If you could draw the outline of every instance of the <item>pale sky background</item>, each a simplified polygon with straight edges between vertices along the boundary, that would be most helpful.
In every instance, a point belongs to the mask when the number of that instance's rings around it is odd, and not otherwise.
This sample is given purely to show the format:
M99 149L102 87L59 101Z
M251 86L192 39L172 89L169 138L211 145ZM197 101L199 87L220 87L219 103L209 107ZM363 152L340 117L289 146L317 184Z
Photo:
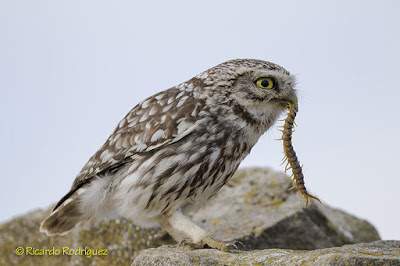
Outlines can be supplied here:
M400 88L398 84L400 55L400 1L146 1L0 1L0 149L0 221L4 221L33 209L47 207L59 200L69 189L76 175L92 154L102 145L119 121L133 106L146 97L178 84L219 63L233 58L256 58L275 62L297 75L300 93L300 108L293 143L300 160L304 165L305 182L309 191L331 206L342 209L367 220L377 227L383 239L400 239L400 175L398 170L400 154L399 98ZM281 136L275 126L262 137L241 166L261 166L281 170L282 143L273 140Z

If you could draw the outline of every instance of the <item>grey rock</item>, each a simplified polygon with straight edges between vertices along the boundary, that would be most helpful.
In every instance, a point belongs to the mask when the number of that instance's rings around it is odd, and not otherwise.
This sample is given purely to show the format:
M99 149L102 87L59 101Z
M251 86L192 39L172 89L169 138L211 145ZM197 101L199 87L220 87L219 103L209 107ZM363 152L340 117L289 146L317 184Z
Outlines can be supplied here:
M329 207L315 200L305 209L305 200L301 199L300 195L296 189L288 191L292 184L291 180L283 173L257 168L249 168L238 171L228 184L223 187L219 193L202 208L193 213L193 219L201 226L209 231L214 237L224 240L238 240L244 243L246 249L287 248L292 249L312 249L339 246L346 244L369 242L381 239L375 228L369 223L346 213Z
M123 219L117 219L92 225L80 226L66 235L49 237L39 231L40 222L49 215L51 209L33 211L23 216L15 218L10 221L0 225L0 265L87 265L92 264L99 265L130 264L140 251L147 248L156 247L174 242L171 238L167 237L160 229L143 229L132 224L129 220ZM69 255L71 250L78 250L79 248L83 249L87 248L93 250L107 249L107 255L93 255L81 253L78 255ZM53 249L61 251L58 255L40 255L40 250ZM24 254L16 256L15 252L18 247L24 248ZM34 248L37 252L36 255L32 255L32 249L30 253L27 252L28 248Z
M182 247L180 248L165 246L153 249L149 249L141 252L139 256L134 260L132 265L400 265L400 241L378 241L366 244L360 244L346 245L341 247L320 249L308 251L302 250L271 249L252 251L241 251L229 253L211 249L191 250Z

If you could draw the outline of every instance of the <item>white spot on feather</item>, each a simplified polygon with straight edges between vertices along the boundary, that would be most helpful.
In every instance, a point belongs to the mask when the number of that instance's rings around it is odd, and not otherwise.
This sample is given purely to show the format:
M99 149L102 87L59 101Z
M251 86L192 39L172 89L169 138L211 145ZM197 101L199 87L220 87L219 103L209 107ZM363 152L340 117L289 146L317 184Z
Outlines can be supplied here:
M117 141L121 136L121 134L117 134L117 136L116 134L112 140L113 141Z
M122 144L123 148L127 148L130 147L129 138L130 137L125 137Z
M121 149L122 147L123 139L120 139L116 142L115 146L117 149Z
M163 98L164 98L165 95L164 94L160 94L154 97L158 100L159 100Z
M176 96L176 100L177 99L183 96L185 92L186 91L182 91Z
M140 143L141 139L139 138L141 138L141 134L137 134L134 139L135 143Z
M68 198L70 199L65 200L62 205L64 206L70 203L71 201L72 203L72 199Z
M193 111L192 110L191 116L196 117L197 115L197 105Z
M147 108L149 105L151 100L149 99L145 101L141 104L142 109L143 108Z
M170 97L167 102L167 104L171 104L175 99L175 97Z
M153 106L155 107L152 107L149 113L150 116L154 114L158 111L157 107Z
M206 117L210 114L209 113L203 110L201 111L200 111L198 115L202 117Z
M143 122L144 121L149 117L149 113L147 112L144 114L143 115L140 119L139 122Z
M160 129L158 130L153 134L151 138L151 142L154 142L160 139L165 137L165 132L162 130Z
M77 193L78 196L85 192L86 190L86 188L82 188L78 189L76 193Z
M161 124L165 122L167 116L165 115L164 114L161 118L160 122Z
M170 104L166 106L162 109L162 112L167 112L172 106L172 104Z
M181 121L178 125L177 127L178 131L177 133L178 135L185 131L187 129L194 124L190 123L185 122L187 121Z
M182 106L186 100L187 100L188 96L183 96L185 97L182 97L176 106L177 108L178 106L178 108Z
M125 125L126 120L124 119L122 119L119 124L119 128L123 127L124 123Z
M215 161L217 160L220 154L220 150L218 149L214 151L210 156L210 161L214 162Z
M134 145L134 149L138 152L140 152L146 149L147 147L147 145L143 143L141 143L139 144L135 146Z
M136 116L128 118L129 127L132 127L133 126L138 122L139 118L138 116Z
M105 150L101 153L100 158L103 162L109 161L112 158L114 154L112 153L108 150Z

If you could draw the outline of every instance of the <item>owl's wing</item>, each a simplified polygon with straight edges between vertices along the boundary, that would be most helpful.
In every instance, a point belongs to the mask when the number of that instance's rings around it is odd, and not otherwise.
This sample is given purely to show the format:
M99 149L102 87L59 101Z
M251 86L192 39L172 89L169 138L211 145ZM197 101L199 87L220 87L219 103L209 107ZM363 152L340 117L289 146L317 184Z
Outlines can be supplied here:
M121 121L118 126L105 143L90 159L83 168L74 181L71 191L76 189L88 182L90 178L99 173L107 170L117 168L129 159L133 154L148 152L153 150L175 142L186 136L195 129L197 121L201 120L199 112L204 108L204 100L194 98L192 93L173 88L168 90L161 92L143 101L133 108Z

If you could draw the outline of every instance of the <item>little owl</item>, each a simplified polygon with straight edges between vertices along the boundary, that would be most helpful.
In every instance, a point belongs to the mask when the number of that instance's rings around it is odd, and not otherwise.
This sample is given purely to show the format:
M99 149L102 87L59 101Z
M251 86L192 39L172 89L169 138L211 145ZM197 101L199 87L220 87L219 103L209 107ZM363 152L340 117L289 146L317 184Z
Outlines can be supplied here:
M232 176L242 160L246 157L261 135L269 129L289 104L297 104L294 76L280 66L270 62L250 59L239 59L225 62L206 71L181 84L153 95L135 106L121 121L102 147L93 155L77 176L69 192L57 203L49 217L42 222L40 230L48 235L62 234L67 232L84 220L103 217L112 212L130 219L137 225L145 227L160 226L178 241L184 240L194 246L199 247L207 246L226 251L234 246L230 243L214 239L185 215L188 210L201 205L218 191Z

